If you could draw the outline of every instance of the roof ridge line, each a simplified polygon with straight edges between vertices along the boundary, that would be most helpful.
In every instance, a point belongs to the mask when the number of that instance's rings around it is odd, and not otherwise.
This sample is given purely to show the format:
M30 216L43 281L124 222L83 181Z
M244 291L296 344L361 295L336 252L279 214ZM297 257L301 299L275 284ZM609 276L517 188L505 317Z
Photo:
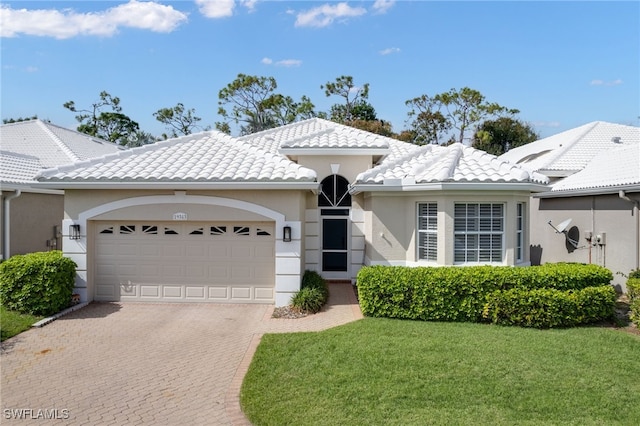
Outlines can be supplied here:
M428 145L419 146L418 145L419 149L415 151L405 153L391 161L387 163L376 165L363 172L359 173L354 181L356 183L369 175L374 175L379 173L383 173L397 166L402 164L415 157L415 158L419 157L428 151L432 151L434 144L426 144Z
M464 146L457 143L445 148L447 149L443 154L444 159L449 160L448 163L443 164L441 169L436 176L439 181L445 181L450 179L454 176L456 168L460 161L460 159L463 155L463 150Z
M82 160L73 152L73 150L69 147L59 138L55 134L44 122L39 119L36 119L36 124L53 140L56 145L60 147L65 154L74 162Z
M560 148L551 153L549 157L551 160L546 163L550 165L558 159L562 157L565 153L577 143L586 135L594 129L598 125L599 121L593 121L595 122L588 123L582 126L588 127L584 131L567 143L563 143ZM561 133L557 135L561 135Z

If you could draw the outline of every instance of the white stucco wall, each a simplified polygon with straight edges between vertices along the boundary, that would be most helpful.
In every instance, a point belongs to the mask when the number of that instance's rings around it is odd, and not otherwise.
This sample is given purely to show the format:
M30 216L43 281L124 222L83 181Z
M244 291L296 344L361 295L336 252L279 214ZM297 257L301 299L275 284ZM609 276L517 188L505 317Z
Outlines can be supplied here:
M614 275L614 285L621 291L625 291L624 283L626 279L623 275L638 267L639 257L637 245L640 237L638 227L638 219L633 203L620 199L617 194L559 198L533 198L531 204L531 233L532 259L533 263L568 262L591 263L607 267ZM559 234L548 224L550 220L555 227L567 219L572 219L567 229L568 236L577 241L578 248L573 248L567 241L564 234ZM589 232L594 236L604 234L606 241L602 244L593 239L589 241L585 238ZM640 200L640 193L628 194L631 199Z
M516 233L516 203L525 203L528 207L529 199L529 192L516 193L505 191L444 192L439 191L415 193L411 192L393 193L378 192L367 196L365 216L370 216L370 226L365 226L365 264L406 265L410 266L423 265L454 265L454 207L456 203L503 203L505 207L503 246L504 252L502 265L525 265L529 263L527 218L525 217L524 235L525 247L523 262L517 263L515 257ZM438 206L438 246L437 263L417 259L417 203L437 202Z

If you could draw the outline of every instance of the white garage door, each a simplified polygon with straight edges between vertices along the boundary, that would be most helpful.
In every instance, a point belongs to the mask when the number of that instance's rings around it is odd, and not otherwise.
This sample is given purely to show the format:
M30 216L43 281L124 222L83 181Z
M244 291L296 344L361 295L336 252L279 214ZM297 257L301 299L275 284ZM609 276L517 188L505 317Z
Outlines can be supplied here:
M206 223L180 222L95 222L95 301L157 301L263 303L274 302L275 265L275 249L274 224L268 222Z

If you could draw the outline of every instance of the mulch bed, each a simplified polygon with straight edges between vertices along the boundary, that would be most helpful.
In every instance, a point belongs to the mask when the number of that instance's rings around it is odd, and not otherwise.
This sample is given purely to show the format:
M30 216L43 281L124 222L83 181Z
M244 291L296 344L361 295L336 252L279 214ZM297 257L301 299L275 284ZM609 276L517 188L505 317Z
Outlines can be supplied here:
M300 311L301 310L296 309L290 305L289 306L279 307L275 308L271 318L292 319L296 319L305 317L309 315L308 313Z

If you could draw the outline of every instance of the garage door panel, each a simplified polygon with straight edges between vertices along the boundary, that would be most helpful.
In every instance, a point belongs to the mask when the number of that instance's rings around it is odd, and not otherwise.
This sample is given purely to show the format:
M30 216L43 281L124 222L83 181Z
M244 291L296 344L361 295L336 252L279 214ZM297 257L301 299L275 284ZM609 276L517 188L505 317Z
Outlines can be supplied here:
M268 223L187 223L133 222L108 224L96 222L95 265L96 298L102 300L170 301L251 302L272 302L274 297L275 263L275 243L273 225Z
M273 259L275 255L275 250L273 246L263 246L259 245L254 247L254 255L256 258L263 259Z
M150 298L154 298L158 299L160 295L160 285L156 284L141 284L140 287L140 296L143 297Z
M171 244L167 244L161 247L161 256L166 257L180 257L184 256L184 246L180 245L180 243L172 242Z
M261 277L264 277L273 276L275 272L274 269L273 265L264 265L258 264L253 267L254 271L253 274L256 278L260 280Z
M189 257L207 258L208 252L207 248L204 243L201 243L196 245L194 244L188 244L185 248L185 255Z
M231 265L230 269L231 275L231 279L235 281L240 281L249 279L253 277L252 270L253 269L252 265L240 264Z
M124 298L134 298L138 297L138 287L137 285L129 284L121 284L120 287L120 295Z
M139 256L144 257L156 257L160 255L160 248L157 243L149 242L145 242L141 244L140 243L139 252Z
M183 294L183 290L184 290L182 286L173 285L166 285L162 287L162 297L165 298L182 298Z
M230 278L230 273L228 265L210 265L208 269L209 273L209 277L213 282L217 282L219 283L224 281Z
M226 241L212 241L212 244L216 244L208 246L208 255L209 259L213 260L220 259L225 259L230 257L230 248L226 245L230 242Z
M161 271L162 277L167 280L171 280L175 278L181 278L185 276L184 270L184 266L180 265L163 265Z
M192 265L194 264L190 265L186 269L186 274L185 272L186 277L194 279L198 278L203 279L206 277L206 268L202 265Z
M206 287L204 286L186 286L185 291L185 297L188 299L205 300L206 294Z
M105 276L114 277L116 274L116 269L115 265L110 263L108 264L101 263L97 263L96 266L96 275L99 277Z
M159 271L159 265L155 264L146 264L141 262L137 267L138 274L141 276L148 277L156 278L160 276L161 275Z
M208 299L211 301L225 301L229 299L229 292L227 287L217 286L208 286Z
M119 243L116 248L117 252L116 255L119 256L136 256L138 253L138 245L134 242L129 242L125 243Z
M273 300L274 296L273 288L263 287L256 287L255 290L255 299L258 300L265 300L263 301Z
M110 283L105 285L99 285L101 284L96 285L96 299L101 300L105 299L106 297L106 300L112 300L112 298L116 297L115 291L115 287Z
M242 287L239 286L231 288L231 293L232 299L237 300L244 300L249 301L251 298L251 288L249 287Z

